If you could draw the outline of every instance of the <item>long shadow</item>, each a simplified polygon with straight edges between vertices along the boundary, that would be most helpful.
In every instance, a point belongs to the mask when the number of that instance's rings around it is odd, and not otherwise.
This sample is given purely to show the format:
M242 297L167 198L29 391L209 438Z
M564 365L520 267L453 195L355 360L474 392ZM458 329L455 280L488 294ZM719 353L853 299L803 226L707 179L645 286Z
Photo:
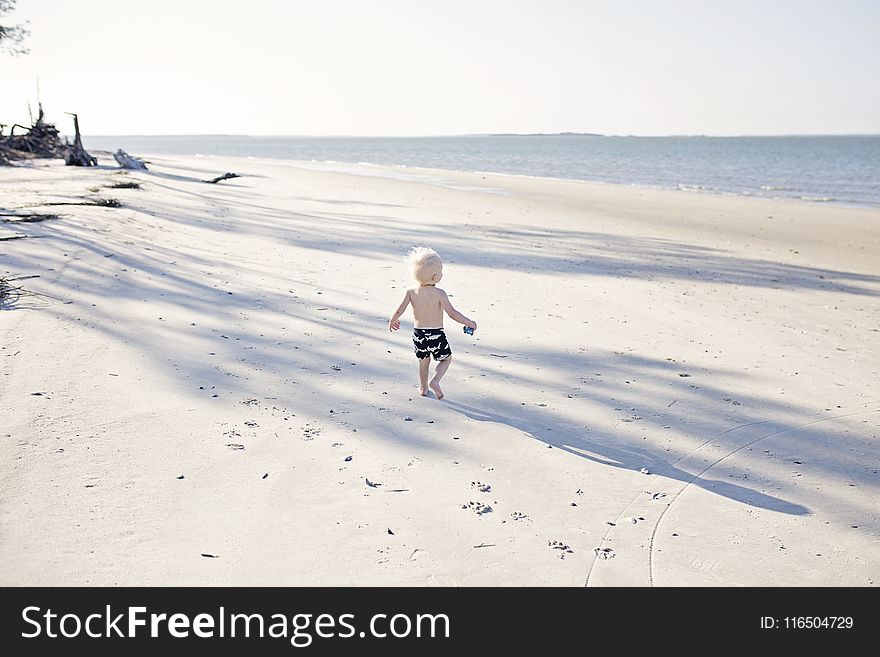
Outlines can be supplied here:
M405 245L428 242L443 245L443 257L451 263L478 268L501 268L526 272L555 272L602 277L684 280L779 289L825 290L857 295L880 296L880 276L848 271L788 264L755 258L742 258L725 251L662 238L627 236L568 229L474 223L460 224L427 224L396 216L335 212L292 212L243 200L233 200L229 196L248 195L244 187L229 191L223 198L211 194L167 187L177 193L201 198L227 207L226 221L235 221L235 230L244 234L260 235L301 248L317 251L345 252L356 257L385 260L398 259ZM151 204L168 218L181 223L205 221L183 213L169 202ZM367 206L376 205L369 201L352 200L347 203ZM338 234L338 241L329 244L327 234ZM377 229L382 231L383 239L375 239Z
M226 218L236 221L235 230L247 234L258 234L318 251L339 251L341 246L350 254L368 258L397 259L401 245L426 242L442 243L445 257L451 262L474 267L505 268L520 271L564 272L571 275L712 281L719 284L788 289L826 290L858 295L879 296L880 276L823 268L809 267L730 255L724 251L663 239L534 226L471 223L456 225L414 223L405 217L320 212L294 213L268 205L252 203L252 191L244 184L229 183L221 190L194 191L154 183L178 195L198 197L210 202L226 204L232 212ZM405 206L368 201L300 197L291 199L369 207L408 210ZM197 214L183 212L168 202L162 215L181 223L205 223ZM147 178L167 180L173 182L203 182L200 178L152 170L140 174ZM215 169L183 167L175 163L174 168L214 174ZM343 239L328 245L327 233L337 231ZM386 239L373 239L376 226L382 229ZM345 233L347 228L365 228L368 223L370 230ZM136 203L129 206L154 215L153 209L139 208ZM479 241L481 249L474 249L475 240ZM254 210L265 218L256 218Z
M705 478L675 467L674 463L657 454L647 455L641 451L634 451L576 438L572 432L541 433L534 423L522 418L515 418L447 399L444 403L472 420L506 425L548 445L605 466L637 471L649 466L651 472L686 483L692 483L720 495L747 505L793 515L806 515L811 512L807 507L749 488L721 480Z
M58 244L57 252L39 263L28 257L25 239L6 247L5 266L26 274L51 269L62 273L55 283L72 298L80 298L82 289L104 300L87 312L96 319L90 327L114 342L137 348L183 386L210 382L239 397L276 395L280 403L294 408L310 392L331 406L363 404L362 397L320 384L335 375L332 365L350 359L358 362L358 376L382 386L400 380L400 366L363 356L401 347L385 330L383 319L344 299L352 290L341 285L333 300L305 298L315 288L307 272L294 278L263 263L256 254L236 253L237 237L258 234L269 243L386 262L402 253L397 243L433 241L451 261L476 267L564 272L571 277L595 276L705 280L704 274L716 283L832 290L875 297L880 277L736 258L719 251L672 241L525 227L502 227L479 224L416 226L396 217L288 212L255 202L230 200L230 190L207 194L169 188L177 194L195 196L231 207L232 213L216 220L161 199L133 200L126 206L135 213L114 216L116 235L94 234L88 227L64 222L31 228ZM810 513L806 507L736 483L699 477L676 466L675 457L658 448L633 443L623 431L588 439L583 430L589 403L651 408L641 421L658 428L672 414L659 399L648 399L621 380L641 378L645 389L671 387L677 367L660 358L620 356L606 352L580 356L563 347L519 352L520 357L542 362L541 377L505 372L515 389L545 388L552 395L578 394L585 404L574 413L580 424L542 407L520 405L499 395L479 406L447 400L448 407L473 420L505 425L570 454L610 467L633 470L645 467L676 480L690 482L741 503L795 515ZM716 368L703 370L700 389L681 384L675 391L692 434L708 438L719 434L718 402L730 391L711 386L714 377L748 377L745 373ZM171 306L200 321L169 327L160 316L132 332L121 301L140 302L145 299ZM387 424L378 403L364 418L359 435L378 440L416 441L421 449L438 450L442 447ZM744 424L772 417L803 418L807 410L756 395L742 400L745 411L735 422ZM827 438L820 431L800 429L804 449L815 449L812 467L838 478L850 475L848 467L819 453ZM256 312L279 320L294 318L308 328L304 335L265 336L259 323L245 321ZM329 332L344 334L352 351L343 357L313 336ZM560 382L587 383L584 372L611 372L608 381L578 388ZM74 322L80 312L78 303L53 307L53 312ZM274 391L248 376L249 368L267 368ZM193 233L201 240L178 249L178 226ZM764 473L769 487L786 484L778 475ZM540 254L529 250L536 238L546 239ZM147 241L139 231L142 223L155 228ZM458 364L464 373L477 375L479 366Z
M124 296L134 299L152 297L161 284L163 302L190 309L196 315L210 315L218 326L237 319L236 314L261 308L294 316L315 326L317 331L327 331L327 322L318 311L316 303L297 298L294 311L290 296L264 292L258 299L237 297L232 304L225 301L226 292L188 275L163 271L166 263L132 252L105 258L107 250L79 237L65 236L65 249L92 252L98 266L106 269L107 290L95 289L96 265L61 259L55 265L65 269L64 278L72 290L90 284L92 291L112 298L118 287L109 270L120 266L154 274L154 282L138 275ZM494 403L507 409L506 413L447 400L446 404L471 419L507 425L547 444L602 465L636 471L643 467L681 482L690 481L708 490L745 504L796 515L810 513L806 507L734 483L702 478L674 466L666 455L642 448L628 449L611 436L602 441L584 439L580 426L570 425L546 410L529 407L529 417L518 416L512 403L495 399ZM303 371L296 383L309 389L317 389L313 374L329 374L329 364L339 361L339 355L314 343L307 351L291 351L298 340L283 342L231 327L222 331L228 338L242 340L231 352L216 328L190 330L201 349L180 350L169 344L163 355L173 361L192 381L230 385L217 371L235 372L244 348L252 348L247 361L254 366L273 365L277 370ZM631 364L582 357L571 364L578 371L613 370L621 377L653 370L658 381L677 368L665 361L634 357ZM336 302L334 310L354 315L354 322L329 321L331 328L342 331L352 338L385 346L397 346L380 330L358 327L383 324L379 317L369 317ZM92 326L115 341L131 343L139 339L116 325L125 318L114 312L112 303L91 312L105 319ZM389 431L388 426L379 421L362 424L361 435L372 428L379 439L414 443L411 432ZM374 380L392 381L400 374L386 365L363 366L360 374ZM607 386L592 395L598 403L613 403L614 396L628 393L624 386ZM517 386L534 387L538 385L554 391L553 383L507 372L505 376L513 378ZM266 391L239 379L234 384L241 395L265 396ZM336 391L320 390L332 406L358 402ZM74 319L79 312L75 305L55 309L58 314ZM211 264L210 259L190 256L188 261L197 268ZM547 364L562 354L541 353L531 355ZM149 329L140 337L145 352L150 353ZM561 372L548 378L552 381L571 380ZM437 447L416 437L415 441L429 450ZM717 424L706 421L707 431L717 432ZM206 359L205 354L217 350L217 360ZM561 394L567 387L558 385L554 392ZM294 398L280 400L294 406ZM764 411L774 404L763 401ZM467 371L475 368L459 364ZM218 351L221 344L227 353ZM725 391L712 391L719 396ZM636 403L631 400L616 403Z

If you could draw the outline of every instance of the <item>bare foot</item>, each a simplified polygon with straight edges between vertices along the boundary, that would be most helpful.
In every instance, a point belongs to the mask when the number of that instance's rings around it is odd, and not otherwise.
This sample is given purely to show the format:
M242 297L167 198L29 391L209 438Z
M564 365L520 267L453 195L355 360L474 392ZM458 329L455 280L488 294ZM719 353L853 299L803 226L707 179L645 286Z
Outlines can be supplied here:
M432 381L429 386L434 392L438 400L444 397L442 390L437 382Z
M421 387L419 388L420 394L422 397L427 396L427 388L421 388Z

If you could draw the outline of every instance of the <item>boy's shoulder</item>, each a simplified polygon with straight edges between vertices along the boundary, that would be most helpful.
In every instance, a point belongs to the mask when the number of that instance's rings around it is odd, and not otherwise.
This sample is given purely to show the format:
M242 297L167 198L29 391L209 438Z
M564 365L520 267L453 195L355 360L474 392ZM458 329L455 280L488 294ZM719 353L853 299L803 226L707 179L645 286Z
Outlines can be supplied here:
M423 293L433 294L435 293L443 295L447 294L444 289L434 286L427 286L415 285L407 288L407 293L412 293L416 294Z

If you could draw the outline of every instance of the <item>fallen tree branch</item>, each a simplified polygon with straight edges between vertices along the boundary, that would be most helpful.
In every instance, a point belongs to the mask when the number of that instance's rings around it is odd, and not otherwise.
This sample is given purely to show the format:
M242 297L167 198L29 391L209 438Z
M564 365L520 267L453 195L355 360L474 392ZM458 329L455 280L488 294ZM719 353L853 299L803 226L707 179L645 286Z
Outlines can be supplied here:
M28 290L21 286L9 284L13 281L16 281L41 277L38 275L31 275L27 276L22 276L0 277L0 308L9 308L13 307L15 303L23 297L32 297L57 301L67 304L72 303L51 295Z
M0 217L12 217L9 219L0 219L0 222L5 223L34 223L49 220L59 219L59 215L51 214L29 213L24 214L14 213L0 213Z
M19 276L6 277L6 282L13 281L17 281L30 279L37 278L41 277L41 275L21 275Z
M210 180L204 180L203 182L212 184L217 183L224 180L236 178L242 176L239 174L229 172Z
M35 204L35 206L43 207L44 206L91 206L116 208L121 207L121 203L117 199L100 199L77 202L72 201L56 202L50 202Z
M0 307L4 306L8 304L15 301L11 301L13 288L7 282L5 278L0 277Z

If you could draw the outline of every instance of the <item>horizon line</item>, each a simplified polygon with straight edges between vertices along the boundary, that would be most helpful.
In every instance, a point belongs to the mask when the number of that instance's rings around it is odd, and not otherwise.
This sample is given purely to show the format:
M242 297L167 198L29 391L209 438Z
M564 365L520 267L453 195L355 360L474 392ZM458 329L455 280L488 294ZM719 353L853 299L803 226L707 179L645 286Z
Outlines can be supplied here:
M406 135L382 134L322 134L240 133L117 133L83 134L83 138L94 137L231 137L288 138L354 138L358 139L381 138L401 139L414 138L443 138L488 137L570 136L595 137L682 138L747 138L798 137L880 137L880 132L842 133L823 132L811 133L716 134L702 133L643 134L608 134L565 131L561 132L537 132L457 133Z

